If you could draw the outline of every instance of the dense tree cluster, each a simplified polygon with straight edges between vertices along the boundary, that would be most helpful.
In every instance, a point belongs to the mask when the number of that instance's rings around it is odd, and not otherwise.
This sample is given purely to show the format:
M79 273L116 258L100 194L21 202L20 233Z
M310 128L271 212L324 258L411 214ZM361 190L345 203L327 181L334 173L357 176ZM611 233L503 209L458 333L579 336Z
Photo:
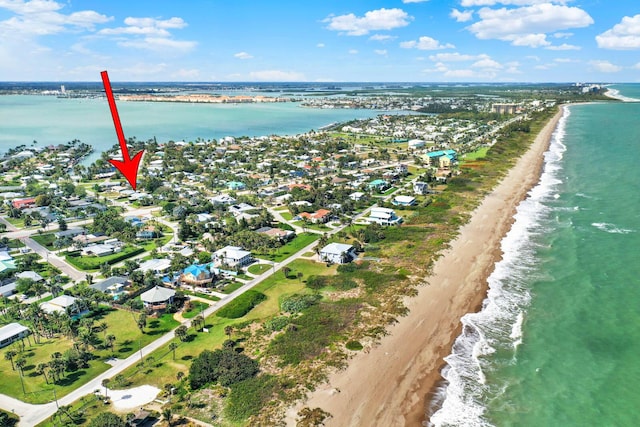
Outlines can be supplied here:
M198 357L194 359L189 371L189 377L191 388L195 390L211 383L218 383L224 386L229 386L233 384L255 376L258 372L258 362L241 353L238 353L232 349L224 348L213 351L205 350Z

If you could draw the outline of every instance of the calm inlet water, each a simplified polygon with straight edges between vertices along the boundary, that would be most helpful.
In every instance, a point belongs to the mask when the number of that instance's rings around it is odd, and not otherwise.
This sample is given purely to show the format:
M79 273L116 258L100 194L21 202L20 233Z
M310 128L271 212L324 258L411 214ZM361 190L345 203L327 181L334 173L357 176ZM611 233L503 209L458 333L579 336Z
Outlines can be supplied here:
M640 103L600 104L569 106L555 134L540 183L519 207L514 227L501 244L505 255L489 279L491 289L482 311L463 317L463 333L457 340L444 373L450 384L440 392L442 408L430 418L436 426L634 426L639 424L640 390L640 213L640 120ZM617 85L622 95L640 99L640 85Z
M119 112L125 136L145 140L156 137L159 142L219 138L227 136L259 136L275 134L290 135L306 132L332 123L361 118L373 117L382 112L371 110L341 109L316 109L300 107L298 103L234 104L217 105L172 103L117 102ZM50 96L0 96L0 152L21 144L30 145L35 140L40 146L67 142L76 139L92 145L96 151L90 159L98 158L100 153L118 142L106 99L60 99Z

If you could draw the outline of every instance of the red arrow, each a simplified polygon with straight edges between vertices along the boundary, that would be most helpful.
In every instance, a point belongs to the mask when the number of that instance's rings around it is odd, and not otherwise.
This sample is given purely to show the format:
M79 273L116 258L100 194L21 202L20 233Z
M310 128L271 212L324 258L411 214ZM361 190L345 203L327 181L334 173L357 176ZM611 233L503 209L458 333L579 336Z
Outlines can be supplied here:
M119 170L123 174L134 190L136 190L138 169L144 150L139 152L132 158L129 157L128 149L119 117L107 71L102 71L101 75L106 94L114 124L120 147L122 153L123 161L112 159L108 161Z

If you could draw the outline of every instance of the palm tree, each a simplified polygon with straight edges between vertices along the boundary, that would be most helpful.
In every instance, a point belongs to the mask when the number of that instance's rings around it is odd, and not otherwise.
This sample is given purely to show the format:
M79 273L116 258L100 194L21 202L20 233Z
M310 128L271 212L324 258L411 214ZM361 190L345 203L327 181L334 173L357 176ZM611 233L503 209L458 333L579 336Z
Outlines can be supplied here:
M108 386L111 380L108 378L106 378L102 380L101 384L105 389L105 398L109 397L108 396Z
M36 373L37 373L44 376L45 380L46 383L49 384L48 382L48 378L46 374L46 368L49 366L45 363L39 363L36 368Z
M106 336L105 341L107 346L113 351L114 342L116 341L116 337L114 334L110 334Z
M197 316L193 319L194 327L195 328L201 330L204 328L205 320L200 314L199 316Z
M178 344L174 342L172 342L169 344L169 348L173 353L173 359L175 362L176 354L175 356L175 351L178 347Z
M170 427L172 426L172 422L173 414L171 408L167 406L162 409L162 413L163 419L167 421L168 426Z
M178 327L175 332L176 337L180 339L180 341L185 341L185 340L187 336L187 327L184 325L182 325Z
M229 325L228 325L224 327L224 332L230 340L231 335L233 331L233 327Z
M12 370L16 371L15 370L15 367L13 361L14 357L18 354L17 353L15 350L9 350L7 351L6 351L4 356L5 358L5 360L9 360L10 361L12 366Z
M137 325L140 329L143 334L144 332L144 328L146 327L147 321L147 317L146 313L142 312L137 320Z
M16 367L18 367L20 376L21 384L23 392L23 394L26 394L26 391L24 387L23 374L23 369L27 362L26 359L21 357L22 358L18 358L15 362Z

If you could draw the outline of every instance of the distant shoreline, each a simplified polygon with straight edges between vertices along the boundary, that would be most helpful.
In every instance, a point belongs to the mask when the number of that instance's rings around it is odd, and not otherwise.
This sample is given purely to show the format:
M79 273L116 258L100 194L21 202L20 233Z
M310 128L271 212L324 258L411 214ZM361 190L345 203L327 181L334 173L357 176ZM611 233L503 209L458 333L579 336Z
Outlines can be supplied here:
M233 104L250 103L263 103L286 102L292 102L292 98L269 97L260 95L252 96L239 95L235 96L223 95L195 94L185 95L152 95L147 94L143 95L119 95L117 100L127 102L168 102L191 103L205 103L222 104L229 103Z
M444 357L450 353L452 344L460 332L460 319L463 315L480 307L487 294L487 278L494 268L495 262L501 258L500 243L512 225L515 209L539 179L544 162L544 152L548 149L552 135L562 114L561 109L543 128L527 151L499 184L474 211L469 222L462 227L458 236L435 264L427 286L421 287L417 297L407 298L406 303L410 313L389 329L389 335L368 353L359 354L351 360L347 369L330 375L329 382L317 388L303 404L312 408L319 407L333 414L325 425L336 426L383 425L388 426L423 425L429 403L437 386L442 379L440 375Z

